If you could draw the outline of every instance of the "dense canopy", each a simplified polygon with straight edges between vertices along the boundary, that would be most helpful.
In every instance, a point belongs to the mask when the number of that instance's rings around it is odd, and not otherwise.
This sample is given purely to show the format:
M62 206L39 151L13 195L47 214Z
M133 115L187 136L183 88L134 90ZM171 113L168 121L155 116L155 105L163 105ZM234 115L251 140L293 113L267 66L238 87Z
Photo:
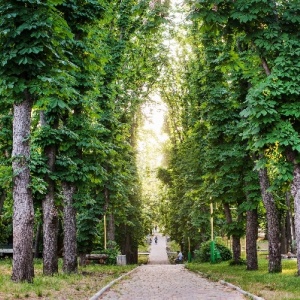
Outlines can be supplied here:
M63 272L68 273L77 272L77 256L83 264L85 255L94 251L126 254L128 263L136 263L139 246L154 226L158 226L186 251L199 249L200 245L210 239L209 223L213 209L216 236L231 238L234 264L241 261L241 238L246 237L247 270L258 269L256 247L258 227L266 232L269 242L269 272L281 272L281 253L293 252L300 247L300 167L299 163L300 143L299 108L300 82L299 66L300 46L300 9L298 0L280 1L254 0L219 1L117 0L0 0L0 92L1 96L0 117L0 243L14 243L13 281L32 281L34 277L33 256L43 252L43 274L52 275L58 272L58 257L63 257ZM163 134L169 138L159 138L153 129L142 129L150 112L157 104L164 112Z

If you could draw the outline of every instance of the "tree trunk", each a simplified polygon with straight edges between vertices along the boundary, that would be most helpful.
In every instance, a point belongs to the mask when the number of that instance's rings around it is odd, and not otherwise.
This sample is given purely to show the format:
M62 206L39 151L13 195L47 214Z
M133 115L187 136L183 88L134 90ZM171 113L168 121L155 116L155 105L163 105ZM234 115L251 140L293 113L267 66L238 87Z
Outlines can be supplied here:
M5 190L3 190L1 191L0 202L0 216L4 205L4 200L5 202L6 196L7 194Z
M232 235L232 245L233 255L233 259L234 263L239 263L241 258L241 249L240 236L234 235Z
M281 241L280 239L281 247L281 254L286 254L288 251L288 236L287 231L286 216L285 212L281 213L283 214L281 218Z
M87 263L86 254L84 253L79 253L79 265L83 267L85 267Z
M57 209L55 205L51 200L52 197L48 195L43 201L42 208L43 206L43 275L52 275L58 272L58 262L57 249L58 227L58 213Z
M291 197L290 192L287 192L286 195L286 204L288 209L287 210L287 217L286 215L287 223L287 230L289 238L289 243L290 251L295 254L296 252L296 250L294 246L295 236L295 228L293 218L293 209L291 206L290 195Z
M31 116L32 102L30 95L26 93L23 102L14 105L13 132L12 168L14 176L13 183L13 198L14 202L13 215L13 249L14 253L13 258L13 263L12 280L18 282L25 281L32 282L34 276L33 255L33 251L32 247L33 239L34 209L33 204L32 193L30 187L30 172L29 168L30 152L30 147L29 143Z
M49 175L45 175L45 180L48 186L46 195L42 202L43 216L43 271L44 275L52 275L58 272L58 259L57 250L58 228L58 213L57 208L55 204L55 182L51 179ZM44 147L44 153L47 158L47 165L51 175L55 168L56 154L56 148L57 148L55 144L50 144ZM48 125L46 117L43 111L41 111L40 116L40 123L42 127ZM53 128L56 128L58 123L54 122Z
M233 256L233 260L235 263L239 263L241 256L241 251L240 236L233 234L232 237L232 246ZM223 206L227 224L232 224L233 222L229 204L228 203L224 203Z
M107 235L108 241L115 241L115 222L114 215L111 213L109 213L108 218L108 226Z
M110 212L107 217L108 219L107 236L107 240L110 241L115 241L115 221L113 213ZM108 212L107 211L110 203L109 192L109 191L107 187L104 187L104 192L105 204L104 211Z
M298 163L294 163L294 175L292 184L291 189L291 193L294 198L294 202L295 220L295 232L297 251L297 273L299 277L300 275L300 166Z
M258 230L258 216L257 209L255 209L247 211L247 215L246 236L246 248L247 266L247 270L257 270L258 268L257 246Z
M76 210L74 207L73 198L76 188L74 184L72 183L63 182L62 185L64 199L63 220L64 243L63 266L63 271L66 273L76 273L78 268L77 259L77 251L76 228Z
M278 272L282 272L281 256L280 237L280 225L278 213L275 201L272 195L268 190L270 185L266 167L259 170L259 177L262 196L263 202L266 210L267 216L268 231L269 253L269 265L268 269L270 273Z
M127 225L124 225L125 229L124 230L124 238L121 243L121 253L124 255L126 255L126 260L127 264L137 264L138 262L138 248L132 240L131 233L130 229L129 231Z
M42 227L41 222L39 222L37 226L36 234L35 238L34 251L35 249L34 253L34 257L37 258L39 257L39 247L41 235Z

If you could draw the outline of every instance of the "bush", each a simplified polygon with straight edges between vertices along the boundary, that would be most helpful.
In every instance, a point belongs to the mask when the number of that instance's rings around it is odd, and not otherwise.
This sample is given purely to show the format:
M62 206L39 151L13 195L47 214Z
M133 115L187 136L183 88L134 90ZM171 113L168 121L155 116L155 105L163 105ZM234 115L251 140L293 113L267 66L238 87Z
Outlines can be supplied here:
M207 241L207 242L201 244L201 246L199 250L195 250L194 253L194 260L200 262L209 262L210 260L210 245L211 241ZM215 243L215 247L219 250L221 256L221 260L223 261L227 261L232 259L232 252L225 246L219 243Z
M116 242L112 241L108 241L107 244L107 249L101 249L93 251L92 253L97 254L107 254L108 256L107 261L106 259L106 264L111 265L115 265L116 263L117 257L120 253L120 250Z

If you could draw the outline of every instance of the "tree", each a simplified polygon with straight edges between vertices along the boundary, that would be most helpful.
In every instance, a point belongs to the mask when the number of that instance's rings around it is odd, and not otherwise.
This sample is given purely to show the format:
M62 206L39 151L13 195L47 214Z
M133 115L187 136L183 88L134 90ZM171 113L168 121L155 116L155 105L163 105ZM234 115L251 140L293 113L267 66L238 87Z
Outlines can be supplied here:
M59 46L62 40L66 38L69 34L66 24L54 8L55 1L44 2L23 0L25 1L1 1L1 39L1 55L2 67L1 72L2 94L9 95L13 101L14 110L12 164L14 175L13 193L14 201L14 259L12 280L17 281L32 281L34 275L32 254L33 220L34 215L32 195L30 185L30 172L29 168L30 150L29 142L31 113L32 107L35 101L42 96L44 92L41 88L44 82L53 76L57 70L61 69L57 58L63 59L62 52Z

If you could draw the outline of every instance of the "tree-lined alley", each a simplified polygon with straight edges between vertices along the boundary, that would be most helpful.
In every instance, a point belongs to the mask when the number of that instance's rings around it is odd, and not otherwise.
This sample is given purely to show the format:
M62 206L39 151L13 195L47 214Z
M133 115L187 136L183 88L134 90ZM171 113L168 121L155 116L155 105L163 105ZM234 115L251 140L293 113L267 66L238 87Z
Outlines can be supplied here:
M137 263L138 246L156 222L187 252L189 241L193 251L209 238L210 203L213 203L216 235L232 237L233 263L241 263L241 238L246 235L247 270L258 269L256 245L258 227L265 228L269 242L269 272L281 272L281 254L300 247L300 229L299 103L300 9L298 1L235 0L220 1L114 0L0 0L0 55L1 67L0 150L0 242L7 242L13 237L13 280L32 282L34 277L32 245L36 254L43 252L43 269L45 276L58 273L58 257L63 256L63 272L68 273L77 272L77 255L84 264L85 254L95 251L115 251L126 255L128 263ZM150 206L141 187L148 172L139 172L137 158L139 130L143 121L142 106L154 91L168 107L164 128L169 137L164 148L164 165L156 171L162 183L160 198ZM104 244L103 219L107 221L107 250Z

